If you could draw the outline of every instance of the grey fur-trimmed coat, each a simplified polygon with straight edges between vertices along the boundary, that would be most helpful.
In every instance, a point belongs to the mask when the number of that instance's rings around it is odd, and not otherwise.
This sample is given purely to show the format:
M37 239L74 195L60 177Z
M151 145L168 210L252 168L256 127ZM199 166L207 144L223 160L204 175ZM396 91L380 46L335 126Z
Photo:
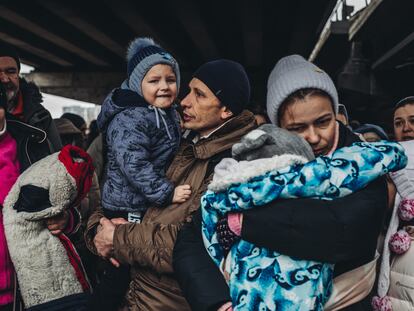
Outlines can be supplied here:
M178 115L174 108L159 110L155 109L136 93L125 89L115 89L104 101L101 112L97 120L99 128L103 133L108 147L107 176L102 193L102 205L104 209L127 212L144 211L151 205L161 206L171 203L175 186L165 177L165 172L177 150L180 142L180 132Z

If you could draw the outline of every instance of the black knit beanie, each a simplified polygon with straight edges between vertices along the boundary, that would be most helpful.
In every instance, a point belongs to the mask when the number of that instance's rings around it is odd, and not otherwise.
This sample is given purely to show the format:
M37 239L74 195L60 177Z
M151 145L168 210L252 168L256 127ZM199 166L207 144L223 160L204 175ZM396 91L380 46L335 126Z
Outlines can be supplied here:
M13 49L8 47L0 46L0 57L9 57L13 58L16 62L18 67L19 72L20 71L21 65L19 56L16 50Z
M194 73L193 77L202 81L215 95L220 101L222 105L227 107L235 115L237 115L243 111L247 106L250 99L250 83L246 72L242 65L233 61L225 59L214 60L203 65Z

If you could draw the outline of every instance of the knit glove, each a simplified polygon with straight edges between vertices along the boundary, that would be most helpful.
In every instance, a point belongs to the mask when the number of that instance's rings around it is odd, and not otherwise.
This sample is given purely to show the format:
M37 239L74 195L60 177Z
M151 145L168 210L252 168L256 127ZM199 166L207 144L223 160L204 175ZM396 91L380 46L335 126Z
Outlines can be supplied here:
M233 245L235 243L241 239L241 237L233 232L230 228L228 223L228 219L227 215L223 217L217 222L216 228L217 238L219 243L221 247L224 251L227 254Z

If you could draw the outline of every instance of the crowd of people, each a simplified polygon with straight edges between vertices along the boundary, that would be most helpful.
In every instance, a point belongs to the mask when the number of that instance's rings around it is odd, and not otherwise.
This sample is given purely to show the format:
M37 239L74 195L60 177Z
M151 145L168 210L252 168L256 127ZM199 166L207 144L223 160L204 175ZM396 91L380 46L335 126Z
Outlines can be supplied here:
M241 64L228 59L217 59L201 65L193 74L184 97L178 100L181 81L179 65L173 56L150 38L137 38L131 42L126 52L127 72L123 83L111 91L104 101L98 118L89 125L78 114L66 113L55 120L41 104L42 97L38 87L20 76L20 58L14 49L0 49L0 311L23 310L192 310L209 311L254 310L374 310L379 311L414 310L414 248L410 248L414 232L414 96L401 99L394 107L392 140L380 126L367 123L351 127L346 107L341 104L335 84L327 73L299 55L289 55L277 61L267 80L266 108L251 109L249 77Z

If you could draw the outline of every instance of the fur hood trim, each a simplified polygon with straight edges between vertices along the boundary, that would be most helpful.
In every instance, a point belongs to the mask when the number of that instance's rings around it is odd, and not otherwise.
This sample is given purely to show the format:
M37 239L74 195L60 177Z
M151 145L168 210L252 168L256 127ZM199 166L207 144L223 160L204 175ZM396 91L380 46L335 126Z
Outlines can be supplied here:
M308 162L307 159L301 156L290 154L284 154L286 155L275 156L271 158L258 159L250 161L241 161L239 162L231 158L225 158L215 167L213 179L208 188L210 190L216 192L220 192L225 190L231 186L231 185L248 182L252 178L264 175L268 172L281 169L291 165L302 164Z

